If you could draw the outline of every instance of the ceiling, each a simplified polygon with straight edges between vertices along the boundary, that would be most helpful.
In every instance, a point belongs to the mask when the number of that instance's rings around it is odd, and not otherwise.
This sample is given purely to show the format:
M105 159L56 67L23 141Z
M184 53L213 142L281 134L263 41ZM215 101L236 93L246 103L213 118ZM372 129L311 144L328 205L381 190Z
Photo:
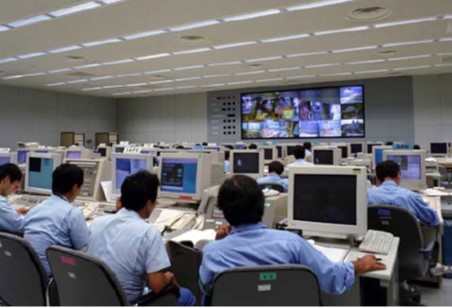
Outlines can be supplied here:
M452 0L264 0L99 0L94 1L66 0L0 0L0 84L29 87L94 96L119 98L199 92L267 86L274 86L406 75L452 73ZM69 7L85 8L89 9L70 14L58 11ZM36 17L42 21L26 25L29 17ZM348 14L358 9L358 13L353 21Z

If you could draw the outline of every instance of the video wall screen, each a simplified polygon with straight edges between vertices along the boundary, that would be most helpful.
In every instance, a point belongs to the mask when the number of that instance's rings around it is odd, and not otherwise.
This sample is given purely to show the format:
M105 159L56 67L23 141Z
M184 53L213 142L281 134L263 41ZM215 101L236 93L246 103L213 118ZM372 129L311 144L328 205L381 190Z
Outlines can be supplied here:
M348 86L271 92L247 93L241 95L242 139L273 139L296 138L310 138L365 137L364 96L364 87L360 85Z

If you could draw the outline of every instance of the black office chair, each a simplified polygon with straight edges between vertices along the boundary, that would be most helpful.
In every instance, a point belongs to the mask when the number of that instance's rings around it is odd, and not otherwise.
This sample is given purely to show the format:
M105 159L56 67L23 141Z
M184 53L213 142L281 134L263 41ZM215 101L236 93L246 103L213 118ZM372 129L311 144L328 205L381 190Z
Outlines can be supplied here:
M395 236L400 238L398 254L399 278L401 282L425 276L428 272L430 267L435 264L437 260L431 260L435 258L435 249L437 245L434 235L427 239L423 236L420 225L416 217L406 209L398 207L385 205L379 205L368 207L368 228L371 229L385 231L391 233ZM420 302L420 293L414 290L411 286L412 292L404 292L403 295L401 289L401 304L410 304L410 301Z
M258 185L261 190L268 188L266 189L270 189L277 190L279 192L285 192L283 185L282 185L278 183L263 183Z
M126 306L130 305L122 288L115 275L104 262L85 253L62 247L56 246L51 246L47 251L47 255L52 272L57 286L59 299L62 306ZM178 299L178 292L169 286L168 288L158 294L149 294L139 298L133 303L142 306L172 306L177 305Z
M0 235L0 300L4 305L17 306L47 306L46 291L48 278L36 252L26 240L16 235L1 232Z
M300 265L272 265L270 266L246 267L230 269L218 274L215 278L212 291L211 302L212 306L321 306L320 291L317 278L313 272L307 267Z

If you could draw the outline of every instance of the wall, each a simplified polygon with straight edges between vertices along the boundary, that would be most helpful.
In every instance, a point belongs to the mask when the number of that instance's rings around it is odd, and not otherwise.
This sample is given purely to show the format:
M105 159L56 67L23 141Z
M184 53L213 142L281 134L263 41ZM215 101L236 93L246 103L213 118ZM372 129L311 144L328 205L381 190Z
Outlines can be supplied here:
M195 94L175 95L129 99L121 99L117 101L117 119L119 135L121 140L127 140L131 142L156 142L160 141L171 142L202 142L207 140L207 105L205 93L197 93Z
M17 141L29 142L36 141L42 144L55 146L59 145L60 131L73 131L79 133L85 133L85 141L90 139L94 142L95 132L116 131L116 106L114 100L74 95L18 87L0 86L0 147L17 148Z
M452 74L443 74L439 75L435 75L417 76L413 77L414 114L414 118L415 142L425 149L429 149L430 142L441 141L452 142L452 136Z

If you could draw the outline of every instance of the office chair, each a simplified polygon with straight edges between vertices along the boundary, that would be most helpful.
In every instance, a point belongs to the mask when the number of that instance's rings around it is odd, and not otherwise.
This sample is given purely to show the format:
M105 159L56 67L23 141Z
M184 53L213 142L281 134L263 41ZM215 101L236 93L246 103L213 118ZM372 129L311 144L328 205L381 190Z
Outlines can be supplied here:
M258 185L261 190L268 188L269 189L277 190L279 192L285 192L283 185L282 185L278 183L263 183Z
M47 249L47 256L57 287L61 306L126 306L130 305L122 288L114 273L108 267L105 263L100 260L85 253L62 247L56 246L52 246ZM158 294L150 293L139 298L131 304L142 306L151 306L155 305L160 306L177 305L178 299L178 292L171 287L167 287L166 289Z
M17 306L47 306L46 291L48 278L36 252L26 240L16 235L5 233L0 233L0 300L4 305Z
M438 170L440 174L440 186L448 188L452 187L451 186L451 174L446 168L442 166L438 166Z
M320 291L317 278L313 272L307 267L300 265L271 265L269 266L246 267L230 269L220 273L215 277L212 292L211 302L213 306L321 306Z
M408 280L422 277L426 275L433 264L436 264L436 260L432 260L434 256L436 244L434 236L430 236L429 239L424 238L420 225L416 217L406 209L393 206L382 205L368 206L368 228L376 230L386 231L400 238L398 254L399 277L399 281L404 282ZM414 288L410 287L411 291L406 292L406 289L401 289L401 296L400 298L401 304L414 304L413 302L420 302L420 293L414 290ZM403 284L407 287L406 283Z

